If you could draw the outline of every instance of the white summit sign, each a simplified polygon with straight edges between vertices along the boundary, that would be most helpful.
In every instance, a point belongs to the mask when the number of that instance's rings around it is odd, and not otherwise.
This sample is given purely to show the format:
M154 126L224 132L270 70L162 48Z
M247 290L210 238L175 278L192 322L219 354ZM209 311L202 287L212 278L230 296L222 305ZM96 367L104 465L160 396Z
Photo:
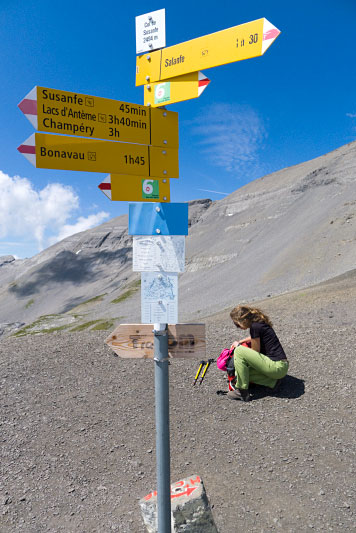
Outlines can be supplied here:
M157 50L166 46L165 15L165 9L159 10L142 15L136 17L136 54L140 54L149 51Z

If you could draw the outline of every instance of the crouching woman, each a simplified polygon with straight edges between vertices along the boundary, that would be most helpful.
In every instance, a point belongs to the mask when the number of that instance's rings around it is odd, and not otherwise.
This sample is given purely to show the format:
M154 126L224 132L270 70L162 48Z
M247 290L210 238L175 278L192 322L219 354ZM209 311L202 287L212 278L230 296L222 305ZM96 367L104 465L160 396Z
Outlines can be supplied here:
M240 305L231 310L230 316L237 328L250 330L250 337L232 343L231 348L235 348L234 353L234 362L236 378L236 390L229 391L227 396L231 399L246 401L250 401L249 384L250 382L268 387L276 392L282 378L286 376L289 364L286 355L280 342L273 328L269 317L259 309ZM251 348L239 345L247 341L251 341Z

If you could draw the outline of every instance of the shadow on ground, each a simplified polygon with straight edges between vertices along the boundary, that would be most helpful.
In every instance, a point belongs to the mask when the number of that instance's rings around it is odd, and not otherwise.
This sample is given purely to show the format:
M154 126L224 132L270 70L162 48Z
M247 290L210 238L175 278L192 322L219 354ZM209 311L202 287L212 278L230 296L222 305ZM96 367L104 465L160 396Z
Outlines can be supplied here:
M253 384L250 388L251 395L253 401L261 399L267 396L273 396L281 398L290 399L295 399L301 397L305 391L304 382L305 381L290 375L287 375L283 380L277 392L273 393L269 388L258 385ZM227 395L228 390L224 391L219 390L216 394L223 395Z
M257 400L262 398L266 396L273 396L281 398L290 399L294 399L298 398L304 394L305 391L304 382L305 381L290 375L287 375L283 380L278 390L274 394L270 389L258 385L254 385L251 389L252 397L253 400Z

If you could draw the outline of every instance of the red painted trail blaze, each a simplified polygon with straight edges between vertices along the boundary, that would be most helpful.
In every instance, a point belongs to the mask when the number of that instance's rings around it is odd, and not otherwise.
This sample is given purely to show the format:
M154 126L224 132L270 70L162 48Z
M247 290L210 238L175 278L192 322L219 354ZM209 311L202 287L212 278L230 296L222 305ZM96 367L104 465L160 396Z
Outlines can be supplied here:
M189 485L201 484L201 479L198 475L195 479L191 478L189 481L181 480L173 484L173 490L171 487L171 499L179 497L185 495L189 496L195 490L199 487ZM144 497L146 501L150 500L152 497L157 496L157 491L153 491ZM180 492L173 492L178 489Z
M171 494L171 499L185 495L189 496L197 487L187 487L187 490L184 492L180 492L176 494Z

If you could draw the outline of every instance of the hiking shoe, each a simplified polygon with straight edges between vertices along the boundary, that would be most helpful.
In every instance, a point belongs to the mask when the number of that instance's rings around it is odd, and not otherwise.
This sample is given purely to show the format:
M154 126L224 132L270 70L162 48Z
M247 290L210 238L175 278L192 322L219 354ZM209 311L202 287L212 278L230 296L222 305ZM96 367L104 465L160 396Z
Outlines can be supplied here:
M232 390L227 393L227 397L230 399L237 400L239 400L247 402L251 400L251 397L248 390L238 389L234 389L236 390Z

